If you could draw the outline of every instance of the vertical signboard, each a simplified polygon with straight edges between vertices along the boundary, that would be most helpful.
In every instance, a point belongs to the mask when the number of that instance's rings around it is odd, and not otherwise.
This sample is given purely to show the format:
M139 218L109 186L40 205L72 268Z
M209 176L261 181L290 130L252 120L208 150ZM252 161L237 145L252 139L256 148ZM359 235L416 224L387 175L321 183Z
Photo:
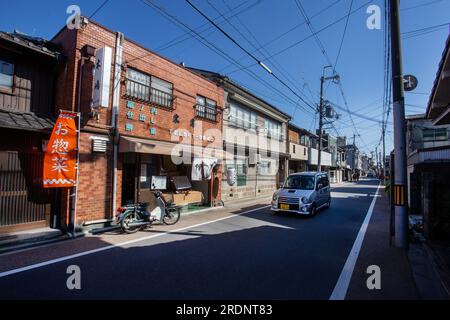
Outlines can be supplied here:
M101 107L105 107L105 108L109 106L110 88L111 73L112 53L112 49L109 47L103 47L105 48L98 49L96 53L96 62L94 72L94 85L92 107L94 108Z
M43 184L44 188L51 188L74 187L76 184L76 172L78 145L77 127L76 129L75 118L79 115L76 113L61 111L61 112L53 130L45 153L44 160Z

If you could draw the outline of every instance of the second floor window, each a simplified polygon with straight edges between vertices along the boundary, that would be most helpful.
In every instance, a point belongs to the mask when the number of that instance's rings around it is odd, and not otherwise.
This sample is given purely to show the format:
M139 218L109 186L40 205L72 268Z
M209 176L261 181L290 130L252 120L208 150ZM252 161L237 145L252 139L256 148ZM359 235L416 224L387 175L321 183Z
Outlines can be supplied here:
M133 69L128 69L127 71L126 92L127 96L147 102L151 102L161 106L171 108L173 99L173 84L156 77L148 75Z
M426 142L440 141L444 141L448 140L448 136L447 129L445 128L430 129L432 128L428 129L424 129L423 132L423 141Z
M213 121L216 121L217 110L217 106L215 101L206 98L201 96L197 96L196 101L196 116L205 119Z
M256 114L250 110L236 103L232 102L230 105L230 115L229 120L230 124L244 129L251 129L255 130L257 126Z
M280 140L282 139L281 128L281 124L277 122L267 119L265 121L265 126L267 134L267 137L269 137L276 140Z
M14 65L5 61L1 60L0 61L0 87L11 89L13 87L13 83Z

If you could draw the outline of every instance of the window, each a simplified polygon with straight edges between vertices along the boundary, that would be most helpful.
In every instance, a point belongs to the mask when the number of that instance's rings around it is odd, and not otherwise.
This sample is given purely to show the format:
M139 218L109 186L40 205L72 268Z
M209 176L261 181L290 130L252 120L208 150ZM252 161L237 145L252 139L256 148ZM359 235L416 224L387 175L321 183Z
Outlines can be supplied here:
M158 105L170 108L172 107L172 103L173 97L172 98L173 89L173 85L168 82L153 76L151 76L151 94L150 98L152 102Z
M230 114L229 121L232 125L243 128L244 129L256 129L256 113L255 113L244 107L236 103L232 102L230 105Z
M315 180L314 176L298 175L292 175L290 176L289 176L285 183L283 187L285 189L310 190L314 190L314 180Z
M296 146L297 145L293 144L293 154L297 153L296 152Z
M445 128L441 128L437 129L423 129L423 142L440 141L444 141L448 139L447 129Z
M308 155L307 154L307 149L306 148L302 149L304 150L304 156Z
M277 140L281 140L282 139L281 130L281 124L277 122L273 121L269 119L265 119L265 126L267 134L267 137L272 138Z
M197 96L196 103L196 116L202 118L213 121L216 121L217 109L216 102L214 101L201 96Z
M150 89L151 77L147 75L132 69L127 70L126 94L131 97L141 100L146 101L150 101Z
M0 87L12 88L13 87L13 83L14 65L5 61L1 60L0 61Z
M173 88L173 84L153 76L148 75L133 69L127 69L126 94L128 96L140 100L154 103L160 106L172 108L172 96Z

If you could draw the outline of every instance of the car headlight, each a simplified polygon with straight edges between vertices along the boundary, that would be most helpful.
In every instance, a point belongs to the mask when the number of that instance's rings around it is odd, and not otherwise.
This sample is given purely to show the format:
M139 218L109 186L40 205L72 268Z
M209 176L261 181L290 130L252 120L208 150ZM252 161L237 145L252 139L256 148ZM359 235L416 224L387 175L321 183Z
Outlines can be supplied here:
M277 201L278 199L278 194L275 193L273 196L273 201Z
M303 197L302 196L301 201L303 204L308 204L309 203L309 199L307 197Z

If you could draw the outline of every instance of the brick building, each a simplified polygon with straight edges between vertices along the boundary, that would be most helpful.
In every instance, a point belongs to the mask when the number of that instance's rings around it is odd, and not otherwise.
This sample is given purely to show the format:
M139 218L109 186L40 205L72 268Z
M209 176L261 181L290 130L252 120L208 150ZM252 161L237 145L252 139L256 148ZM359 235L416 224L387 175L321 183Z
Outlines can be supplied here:
M56 108L81 112L82 116L78 197L76 213L78 226L85 226L94 222L105 223L114 217L115 209L122 204L140 201L148 203L153 189L160 189L169 197L182 204L210 206L220 201L222 142L222 125L223 89L197 74L144 48L118 32L114 32L94 22L83 19L81 28L70 30L65 27L52 40L66 57L67 63L59 72L57 81ZM192 160L195 166L206 166L212 170L210 177L204 176L200 179L193 179ZM68 222L70 202L67 191L64 198L62 221ZM191 194L178 195L174 192L179 184L190 185Z

